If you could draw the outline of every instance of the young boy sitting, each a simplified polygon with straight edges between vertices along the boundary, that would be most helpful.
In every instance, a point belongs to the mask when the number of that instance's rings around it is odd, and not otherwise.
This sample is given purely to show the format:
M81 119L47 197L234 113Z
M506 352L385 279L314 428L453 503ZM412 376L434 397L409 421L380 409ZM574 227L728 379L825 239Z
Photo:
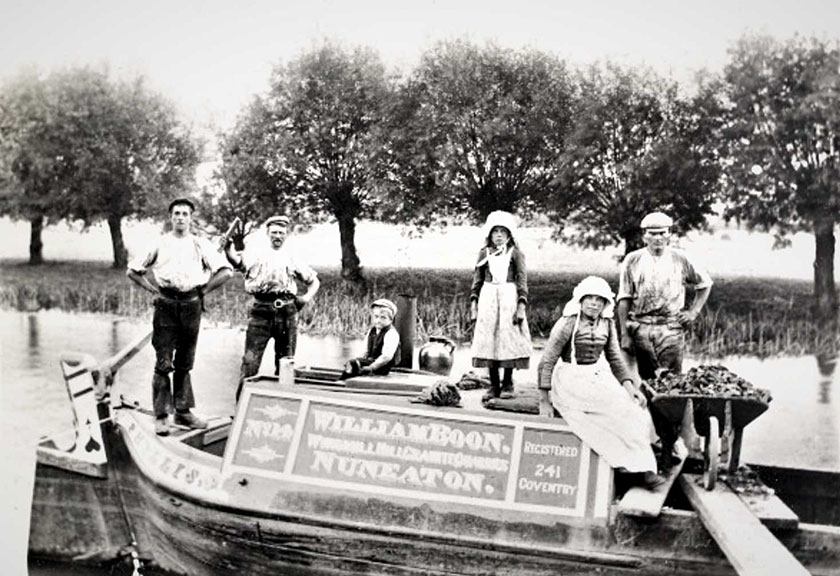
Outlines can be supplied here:
M393 324L397 308L395 304L390 300L382 298L373 302L371 306L371 321L372 327L367 336L367 347L365 356L349 360L346 364L342 378L369 374L384 375L388 374L393 366L400 362L400 336Z

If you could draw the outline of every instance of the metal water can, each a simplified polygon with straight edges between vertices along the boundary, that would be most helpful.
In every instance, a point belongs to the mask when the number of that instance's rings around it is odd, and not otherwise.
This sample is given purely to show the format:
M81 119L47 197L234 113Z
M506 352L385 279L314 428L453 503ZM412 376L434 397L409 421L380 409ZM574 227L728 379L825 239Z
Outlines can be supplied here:
M420 349L418 353L418 360L420 369L443 375L449 375L453 366L454 358L455 345L449 338L432 336Z
M281 386L289 386L294 385L295 371L294 356L286 356L279 359L278 370L278 381Z

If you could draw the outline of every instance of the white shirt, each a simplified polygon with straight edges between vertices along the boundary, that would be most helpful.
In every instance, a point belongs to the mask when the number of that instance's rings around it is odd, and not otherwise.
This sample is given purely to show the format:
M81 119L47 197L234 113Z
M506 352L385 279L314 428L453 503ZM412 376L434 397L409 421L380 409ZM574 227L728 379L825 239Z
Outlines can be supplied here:
M654 256L646 247L630 253L622 262L617 300L628 298L633 300L631 311L635 317L654 316L673 318L685 305L686 286L692 287L696 290L712 286L712 281L709 275L681 250L673 248L666 247L661 256Z
M142 274L151 271L158 286L185 292L206 284L214 273L223 268L231 268L220 252L216 250L208 240L189 234L179 237L170 232L160 236L147 252L140 254L129 263L129 269Z
M251 294L264 293L289 292L293 294L297 294L296 278L308 284L312 282L317 276L316 272L299 258L286 241L279 249L274 249L269 242L256 242L246 246L242 256L242 265L245 271L245 291Z
M384 337L381 355L393 360L400 342L400 337L397 330L390 330L391 325L382 329L388 332L386 332ZM378 335L378 330L374 337L374 340Z

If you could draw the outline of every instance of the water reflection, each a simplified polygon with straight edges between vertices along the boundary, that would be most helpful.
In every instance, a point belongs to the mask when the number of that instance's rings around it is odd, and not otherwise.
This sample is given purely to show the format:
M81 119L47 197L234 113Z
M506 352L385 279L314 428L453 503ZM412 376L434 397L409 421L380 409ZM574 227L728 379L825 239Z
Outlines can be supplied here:
M837 360L837 356L817 355L817 361L821 377L819 385L819 391L818 402L822 404L829 404L831 401L831 389Z
M27 346L28 358L27 358L30 369L36 369L40 362L39 324L37 315L33 314L29 314L26 319L27 323Z
M32 314L0 312L2 335L3 413L23 439L32 441L42 434L70 426L71 416L58 364L59 355L64 350L76 350L103 359L149 329L146 324L93 315L75 315L49 311ZM788 466L840 469L840 403L832 402L840 376L835 369L837 359L804 357L764 359L730 356L722 361L731 370L758 386L769 389L774 398L768 411L746 428L743 461ZM235 408L234 396L244 344L244 330L207 327L201 331L193 376L198 412L204 415L231 415ZM301 335L296 362L300 366L342 366L345 359L359 354L364 348L363 340ZM115 394L147 406L151 404L151 380L154 352L148 345L118 373ZM467 346L456 349L452 374L455 378L472 369ZM530 369L514 373L519 385L532 385L536 380L536 369L541 353L539 349L533 356ZM270 346L260 368L264 372L274 372ZM694 358L686 363L687 367L703 362Z
M823 354L818 354L816 358L820 374L823 376L829 377L833 375L837 364L837 357L833 355Z
M72 418L58 362L60 353L65 350L84 352L102 360L150 329L148 325L96 315L78 315L49 311L36 314L0 311L0 416L10 432L9 453L4 459L4 471L0 478L6 543L25 559L34 464L34 442L42 434L68 429ZM756 385L770 390L774 397L769 410L746 428L742 458L744 462L806 468L840 470L840 403L832 402L840 377L835 371L836 359L802 357L764 360L732 357L719 362ZM244 330L206 327L200 335L193 378L199 413L206 416L232 414L240 360L244 347ZM364 341L329 337L300 336L297 364L341 367L345 359L363 352ZM114 393L150 406L153 351L149 345L119 372ZM457 348L452 374L456 378L472 368L468 348ZM542 351L533 355L530 370L515 373L519 384L536 382L536 368ZM263 372L274 371L270 346L261 366ZM687 368L702 362L695 359L686 362Z

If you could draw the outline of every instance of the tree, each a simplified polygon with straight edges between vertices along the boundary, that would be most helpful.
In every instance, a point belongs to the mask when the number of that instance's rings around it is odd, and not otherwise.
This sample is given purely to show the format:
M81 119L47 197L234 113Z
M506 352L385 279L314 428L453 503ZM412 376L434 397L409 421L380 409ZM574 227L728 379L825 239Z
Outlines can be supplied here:
M423 55L419 66L404 85L389 112L385 142L380 149L382 163L388 167L382 188L398 201L390 216L427 222L448 217L484 220L492 210L517 211L528 217L548 190L555 189L557 199L563 194L556 185L557 159L564 149L564 139L570 125L570 87L563 61L536 51L512 51L489 45L479 47L460 41L440 43Z
M574 208L565 219L558 219L558 233L567 225L574 230L568 237L575 242L588 247L605 247L624 241L625 254L642 246L640 223L645 214L655 210L665 211L674 218L676 231L682 232L703 226L718 188L719 172L712 135L715 126L714 99L705 93L689 101L680 97L678 85L649 72L626 69L609 63L605 65L594 65L578 74L573 130L568 137L566 149L561 160L560 180L565 194L560 203L573 203Z
M160 97L149 92L140 78L130 83L111 81L107 72L79 68L53 74L45 78L23 77L4 90L2 100L2 164L6 166L4 188L8 191L1 206L4 213L32 221L31 262L40 262L40 229L47 219L81 220L85 227L105 219L111 234L115 268L124 268L127 260L121 229L122 219L128 216L143 217L160 215L174 194L184 194L198 159L198 145L175 117L174 108Z
M764 230L775 230L780 241L792 232L807 230L815 235L814 288L816 316L823 325L837 328L837 297L834 278L835 228L840 216L840 52L837 45L814 39L795 38L781 43L766 36L743 37L730 51L730 59L724 70L722 87L726 111L726 123L721 132L721 147L725 155L726 194L729 204L725 215Z
M175 196L182 195L190 188L200 156L200 145L178 119L174 108L168 101L146 89L142 77L129 82L111 81L106 72L82 68L59 74L54 79L59 99L57 113L67 135L68 155L73 171L66 183L67 218L80 220L87 226L102 220L107 222L111 236L115 268L124 268L127 263L127 255L122 236L122 220L126 217L156 217L164 214L169 201Z
M274 70L269 94L255 99L240 118L233 131L222 139L223 160L220 174L227 191L219 201L221 214L259 223L275 211L288 213L296 223L309 224L333 218L338 222L342 255L342 278L352 282L363 282L361 264L355 246L355 228L358 218L376 215L378 200L372 192L379 175L376 163L371 161L375 145L372 134L392 93L390 80L377 54L371 50L359 48L349 51L330 44L325 44Z
M42 228L53 220L60 220L63 214L57 202L60 183L66 170L61 139L56 137L57 128L52 97L46 82L33 73L24 73L4 86L0 94L0 214L30 222L29 263L35 265L43 262L43 243L41 237Z

